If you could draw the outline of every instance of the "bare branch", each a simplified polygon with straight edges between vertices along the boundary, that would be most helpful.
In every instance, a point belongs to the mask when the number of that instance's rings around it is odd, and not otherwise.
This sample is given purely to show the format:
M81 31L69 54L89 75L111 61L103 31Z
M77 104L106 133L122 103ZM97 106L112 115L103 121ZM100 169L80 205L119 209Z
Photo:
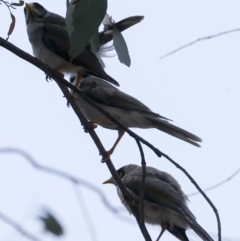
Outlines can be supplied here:
M33 235L31 234L27 231L21 226L16 222L11 219L4 214L0 212L0 219L3 220L3 221L11 226L20 233L24 236L30 240L35 241L41 241Z
M141 220L141 224L145 223L144 222L144 205L145 189L145 185L146 169L146 163L144 154L141 144L138 140L136 140L141 156L142 171L142 175L141 192L141 197L140 208Z
M69 0L66 0L66 9L68 9L69 5Z
M40 171L48 173L57 176L73 183L73 184L80 185L84 186L97 194L101 199L104 205L114 213L118 213L118 210L112 206L111 205L102 191L94 185L82 179L73 176L65 172L48 167L42 165L36 162L29 154L24 151L20 149L15 148L11 148L5 147L7 148L0 148L0 154L15 154L20 155L26 159L34 168Z
M160 59L166 58L167 57L181 50L197 43L204 40L208 40L212 38L218 37L224 35L235 32L240 31L240 28L235 28L237 29L234 29L223 32L208 36L199 38L178 48L160 57Z
M58 84L64 93L67 99L70 103L75 112L84 126L89 126L89 123L81 111L76 104L76 102L72 100L70 94L68 90L65 86L69 87L72 90L77 93L81 96L84 96L84 99L95 108L100 111L113 122L118 125L121 129L125 131L131 136L146 145L155 152L155 154L159 157L163 156L171 162L178 168L183 171L199 191L204 197L213 209L215 213L217 219L218 227L218 233L219 241L221 241L221 227L220 220L217 209L195 181L187 171L177 163L165 154L148 142L130 130L121 123L114 118L107 112L100 107L100 106L96 104L87 96L79 89L74 86L64 79L63 79L61 74L58 73L47 65L43 63L39 60L30 55L8 42L1 38L0 39L0 46L2 46L21 58L27 61L47 73L49 77L53 78ZM123 194L125 200L130 203L133 201L132 198L126 189L110 159L105 162L109 169L112 175L120 189ZM89 129L89 133L103 158L105 159L107 155L106 151L103 146L100 140L93 129ZM144 227L140 226L140 215L138 211L134 205L130 205L131 210L133 213L139 225L139 227L146 240L151 240L151 239L144 224Z
M238 174L240 173L240 167L238 170L234 172L234 173L227 178L220 182L214 185L203 190L205 192L212 190L220 186L229 181L233 178ZM194 192L192 193L187 195L190 196L194 196L200 194L199 192Z
M199 186L196 182L190 175L187 171L172 159L165 154L163 152L162 155L163 156L167 159L178 168L182 171L184 172L184 173L191 181L197 189L203 196L212 208L216 216L218 229L218 241L221 241L221 224L219 215L217 210L215 206L204 192Z

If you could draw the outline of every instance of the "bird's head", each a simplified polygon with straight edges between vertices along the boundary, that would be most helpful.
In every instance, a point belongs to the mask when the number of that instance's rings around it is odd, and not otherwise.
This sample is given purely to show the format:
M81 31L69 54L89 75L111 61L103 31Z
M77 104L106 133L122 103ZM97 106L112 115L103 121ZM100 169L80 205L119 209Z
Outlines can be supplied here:
M26 22L27 24L32 21L34 20L35 21L41 19L46 15L48 11L41 5L39 3L33 2L35 3L25 3L24 11Z
M121 179L127 174L137 167L139 166L132 164L130 165L128 165L124 166L117 170L117 172L119 176ZM117 184L112 176L111 178L110 178L107 180L102 183L104 184L113 184L117 186Z
M117 172L120 178L122 179L125 175L126 173L125 166L117 170ZM102 183L104 184L112 184L117 185L113 177L112 177L107 180Z

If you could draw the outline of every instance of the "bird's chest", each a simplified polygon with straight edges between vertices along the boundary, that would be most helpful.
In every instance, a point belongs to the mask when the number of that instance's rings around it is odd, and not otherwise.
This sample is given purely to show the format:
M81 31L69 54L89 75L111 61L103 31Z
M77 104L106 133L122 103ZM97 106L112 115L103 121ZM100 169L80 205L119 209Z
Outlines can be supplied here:
M27 32L28 34L29 40L32 46L34 56L41 60L43 62L48 65L52 68L57 69L62 66L66 66L70 64L49 49L44 43L42 39L42 27L41 25L37 25L29 24L27 28Z

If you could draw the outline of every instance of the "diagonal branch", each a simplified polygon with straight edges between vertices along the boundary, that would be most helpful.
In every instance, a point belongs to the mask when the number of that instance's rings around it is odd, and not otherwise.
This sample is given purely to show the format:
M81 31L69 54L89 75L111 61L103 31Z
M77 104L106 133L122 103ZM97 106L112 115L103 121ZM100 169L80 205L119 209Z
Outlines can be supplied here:
M234 29L222 32L212 35L204 37L199 38L178 48L160 57L160 59L162 59L174 54L179 51L185 48L190 47L190 46L195 44L199 42L204 40L208 40L212 38L218 37L224 35L235 32L240 31L240 28L235 28L237 29Z
M240 168L231 175L227 178L220 182L212 186L205 189L204 188L204 192L206 192L214 189L220 186L229 181L233 178L240 173ZM199 194L199 192L194 192L190 194L187 195L190 196L194 196Z
M8 217L4 214L0 212L0 219L3 220L3 221L11 226L20 233L24 236L30 240L35 241L41 241L33 235L31 234L27 231L21 226L16 222Z
M183 171L185 175L189 178L194 185L199 191L212 208L216 216L218 227L218 241L221 241L221 226L220 217L218 213L217 209L214 204L213 204L209 198L199 186L196 182L184 168L182 167L167 155L163 153L162 152L162 156L163 156L167 159L174 165L182 171Z
M143 149L139 140L136 140L141 156L142 172L142 178L141 189L141 193L140 198L141 196L140 208L141 220L141 224L144 224L144 204L145 190L145 186L146 170L146 163L144 154Z
M104 159L107 155L106 151L96 133L93 129L89 128L90 124L85 117L81 111L78 107L75 101L72 100L72 96L67 88L68 87L81 95L83 93L77 88L64 79L63 79L61 74L57 72L36 58L23 51L12 44L6 41L0 37L0 45L16 55L21 58L34 65L43 71L48 74L49 77L54 79L57 83L75 112L79 119L81 124L85 126L99 151L101 155L102 155ZM105 162L111 174L115 180L123 194L124 198L127 202L131 203L133 200L131 196L124 185L117 172L110 158ZM140 214L137 207L130 205L131 210L146 241L151 241L151 238L146 228L145 224L140 225Z
M107 112L100 107L100 106L96 104L87 96L80 90L64 79L63 79L61 75L47 65L43 63L39 60L30 55L8 42L1 38L0 39L0 46L4 47L16 55L34 65L43 71L48 74L48 76L54 79L57 83L70 103L73 109L77 115L83 125L89 127L89 123L81 111L78 107L75 101L73 101L69 92L67 88L68 87L72 90L77 93L81 96L91 105L95 108L100 111L112 121L125 131L136 140L140 141L154 151L157 156L159 157L163 156L171 162L178 168L185 173L185 174L195 186L199 192L200 192L210 205L215 213L217 219L218 227L218 235L219 241L221 241L221 227L220 220L218 212L216 208L211 201L202 190L196 182L186 170L173 160L165 154L148 142L130 130L125 126L114 118ZM108 168L123 194L125 200L131 203L132 199L121 180L114 167L110 159L105 162ZM106 151L103 146L100 140L95 131L90 128L89 133L103 158L106 159ZM144 224L144 227L140 226L140 220L141 218L139 213L135 206L130 205L132 211L146 240L151 240L151 239Z

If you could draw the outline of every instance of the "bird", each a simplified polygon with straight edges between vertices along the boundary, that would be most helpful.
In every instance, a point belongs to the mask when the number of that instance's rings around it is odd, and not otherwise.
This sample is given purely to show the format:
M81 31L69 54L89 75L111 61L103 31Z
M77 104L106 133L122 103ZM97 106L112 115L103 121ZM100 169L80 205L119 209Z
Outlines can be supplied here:
M144 201L144 219L146 223L157 225L161 225L161 231L157 239L157 241L161 238L162 234L167 230L177 238L183 241L189 241L185 231L190 228L193 229L200 238L205 241L213 241L209 234L198 224L195 217L188 207L187 204L188 199L186 194L182 191L181 187L175 178L169 174L152 167L146 165L146 167ZM117 193L122 203L131 215L132 213L129 205L137 205L136 206L140 213L140 208L142 185L142 167L134 164L126 165L117 170L117 172L127 190L133 199L133 203L129 204L125 199L121 191L113 177L102 183L104 184L114 184L117 188Z
M119 87L119 83L107 74L104 70L98 55L91 50L90 44L75 58L70 63L70 57L68 52L70 49L70 42L65 22L65 18L57 14L50 12L37 2L32 3L26 3L24 10L27 28L27 33L35 56L43 62L59 72L76 73L78 74L78 79L79 81L85 71L101 78ZM121 32L139 22L143 19L143 16L133 16L116 23ZM112 40L113 36L110 34L105 34L106 30L99 33L100 46Z
M86 75L79 85L79 89L96 104L110 114L123 125L128 128L135 127L144 129L151 128L155 128L166 133L198 147L201 146L197 143L203 141L199 137L189 132L170 123L171 120L151 111L147 106L135 98L121 91L117 88L100 78L90 75ZM112 147L107 153L107 157L110 157L114 150L124 134L125 131L109 119L102 113L94 107L89 104L86 100L79 95L76 95L76 102L83 113L90 123L99 125L105 128L118 131L118 137ZM69 80L74 85L76 79L73 75Z

